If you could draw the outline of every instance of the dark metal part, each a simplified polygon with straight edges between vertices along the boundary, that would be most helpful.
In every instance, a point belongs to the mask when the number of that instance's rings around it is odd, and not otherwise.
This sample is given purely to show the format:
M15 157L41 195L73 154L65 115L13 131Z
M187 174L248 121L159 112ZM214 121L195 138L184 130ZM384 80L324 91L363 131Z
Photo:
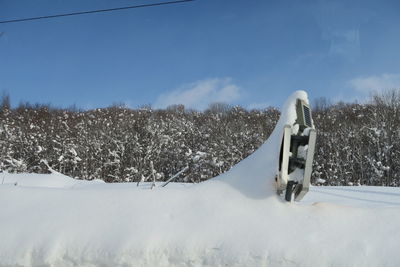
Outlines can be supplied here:
M297 184L297 182L295 181L288 181L286 189L285 198L285 200L289 202L291 201L293 192Z

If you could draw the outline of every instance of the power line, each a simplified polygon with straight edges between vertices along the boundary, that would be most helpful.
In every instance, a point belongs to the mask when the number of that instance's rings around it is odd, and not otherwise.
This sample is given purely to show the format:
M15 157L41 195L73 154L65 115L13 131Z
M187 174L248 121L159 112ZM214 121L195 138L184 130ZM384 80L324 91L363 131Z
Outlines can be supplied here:
M72 16L79 15L96 13L109 12L128 9L141 8L147 7L158 6L188 2L194 1L196 0L178 0L176 1L162 2L147 4L138 5L122 7L105 9L94 10L78 12L61 14L43 16L27 18L15 19L10 20L0 21L0 24L19 22L30 21L34 20L47 19L61 17Z

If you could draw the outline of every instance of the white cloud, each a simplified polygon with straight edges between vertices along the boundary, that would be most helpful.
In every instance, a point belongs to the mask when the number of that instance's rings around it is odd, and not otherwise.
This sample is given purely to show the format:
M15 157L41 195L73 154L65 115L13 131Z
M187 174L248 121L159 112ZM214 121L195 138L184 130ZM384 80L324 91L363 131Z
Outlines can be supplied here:
M253 103L250 103L247 107L247 109L251 110L254 109L264 109L270 106L271 106L269 102L257 102Z
M160 94L154 104L155 108L163 108L175 104L182 104L189 108L193 108L201 110L205 109L210 103L218 102L222 102L230 104L232 103L240 97L240 89L237 85L233 84L230 78L217 78L213 79L208 79L199 81L185 85L180 88L164 94Z
M367 77L361 77L353 79L349 81L349 85L354 89L358 91L363 93L367 93L376 91L377 92L390 89L396 89L400 88L400 74L383 74L381 75L375 75Z

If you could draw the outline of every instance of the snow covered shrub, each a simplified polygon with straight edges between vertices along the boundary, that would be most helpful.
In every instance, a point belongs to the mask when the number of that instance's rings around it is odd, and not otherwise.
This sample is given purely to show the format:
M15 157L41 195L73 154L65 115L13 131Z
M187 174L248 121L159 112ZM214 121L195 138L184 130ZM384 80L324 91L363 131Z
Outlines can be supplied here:
M188 110L182 105L175 105L163 110L154 110L149 106L133 110L120 105L107 108L86 111L57 109L44 105L21 104L18 108L11 109L6 98L0 108L0 169L12 172L48 172L47 167L40 163L45 160L52 169L73 177L84 179L102 179L108 182L121 182L164 181L187 166L188 170L175 180L182 182L201 182L224 172L256 150L269 136L279 117L279 111L273 107L263 110L247 110L238 106L231 106L219 103L211 105L203 112ZM364 104L350 103L331 104L328 100L321 98L314 103L313 116L317 131L317 143L312 180L314 184L333 185L343 185L354 184L400 186L400 91L390 91L383 94L373 96L370 102Z

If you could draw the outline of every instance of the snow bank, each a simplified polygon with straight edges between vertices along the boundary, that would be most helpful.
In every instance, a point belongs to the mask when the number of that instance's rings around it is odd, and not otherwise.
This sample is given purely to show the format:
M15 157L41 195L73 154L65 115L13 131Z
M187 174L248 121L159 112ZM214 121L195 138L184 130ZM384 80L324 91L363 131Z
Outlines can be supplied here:
M6 183L0 185L0 202L4 204L0 210L0 266L261 266L399 266L400 256L397 252L400 239L398 228L400 224L400 189L357 187L359 197L345 188L338 190L313 187L302 204L289 204L279 199L274 192L274 177L277 165L280 137L284 124L293 122L292 101L298 97L306 100L307 94L301 91L293 95L282 110L282 116L270 138L263 146L224 175L200 184L188 186L174 184L149 190L132 184L81 183L59 174L43 175L20 175L4 174Z

